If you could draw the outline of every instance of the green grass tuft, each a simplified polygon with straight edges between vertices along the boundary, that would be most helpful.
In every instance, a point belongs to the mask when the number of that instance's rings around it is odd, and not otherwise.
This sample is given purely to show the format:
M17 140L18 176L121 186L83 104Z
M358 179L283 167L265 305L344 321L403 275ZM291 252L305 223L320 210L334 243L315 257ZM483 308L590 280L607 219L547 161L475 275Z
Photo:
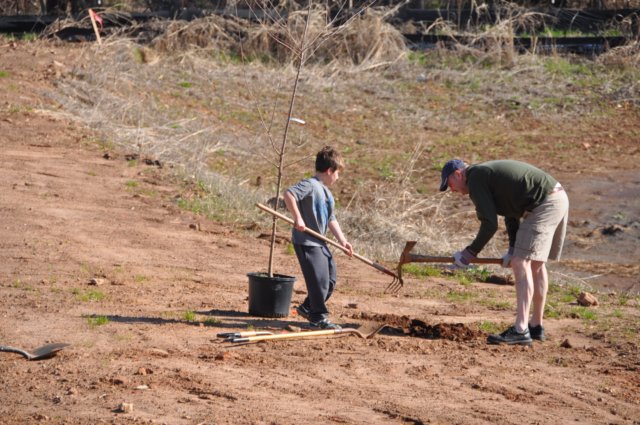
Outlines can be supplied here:
M188 310L184 312L182 317L183 317L184 320L191 323L196 321L196 313L190 310Z
M87 318L87 323L88 321L89 326L94 327L105 325L109 323L111 321L105 316L92 316Z

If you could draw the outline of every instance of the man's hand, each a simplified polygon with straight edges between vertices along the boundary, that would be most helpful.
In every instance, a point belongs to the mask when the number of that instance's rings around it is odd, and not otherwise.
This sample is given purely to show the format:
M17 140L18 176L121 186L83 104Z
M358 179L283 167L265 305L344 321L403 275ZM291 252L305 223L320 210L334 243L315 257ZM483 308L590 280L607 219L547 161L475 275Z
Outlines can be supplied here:
M459 268L465 269L469 267L472 260L476 258L475 254L466 247L464 250L453 253L454 261L455 265Z
M508 251L503 255L502 260L502 266L506 268L510 268L511 266L511 261L514 251L514 247L510 246L509 245Z

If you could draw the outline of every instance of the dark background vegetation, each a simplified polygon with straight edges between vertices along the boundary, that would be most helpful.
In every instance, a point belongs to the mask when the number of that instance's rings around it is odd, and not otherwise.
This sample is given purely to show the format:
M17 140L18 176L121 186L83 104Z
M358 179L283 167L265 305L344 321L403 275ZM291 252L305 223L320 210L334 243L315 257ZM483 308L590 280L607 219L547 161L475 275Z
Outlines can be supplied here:
M194 9L251 8L272 8L297 9L308 3L303 1L283 0L278 1L216 0L64 0L3 0L0 4L0 15L74 15L80 13L88 8L111 8L131 12L154 11L170 11L177 12L181 10L190 8ZM347 7L358 7L363 5L380 6L390 6L401 5L408 9L459 9L475 7L494 3L490 1L473 2L469 0L374 0L370 1L352 0L347 3ZM560 7L572 9L632 9L640 7L640 0L520 0L512 3L526 7ZM344 2L333 0L323 0L314 2L331 6L343 7Z

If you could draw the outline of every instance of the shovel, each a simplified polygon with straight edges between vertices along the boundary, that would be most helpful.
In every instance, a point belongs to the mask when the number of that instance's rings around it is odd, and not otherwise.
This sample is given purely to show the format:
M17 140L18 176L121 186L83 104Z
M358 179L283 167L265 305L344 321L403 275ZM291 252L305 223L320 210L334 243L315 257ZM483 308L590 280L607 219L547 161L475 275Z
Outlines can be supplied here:
M25 350L18 348L8 346L4 346L0 345L0 352L11 352L20 354L24 357L29 360L39 360L51 357L57 352L70 345L66 343L54 343L48 344L35 349L32 353Z
M370 339L384 328L387 324L380 324L369 333L365 333L353 328L331 329L312 331L306 331L286 333L270 335L254 336L243 338L236 338L230 339L230 342L235 343L243 343L265 341L270 340L283 339L310 338L340 334L354 334L363 339Z

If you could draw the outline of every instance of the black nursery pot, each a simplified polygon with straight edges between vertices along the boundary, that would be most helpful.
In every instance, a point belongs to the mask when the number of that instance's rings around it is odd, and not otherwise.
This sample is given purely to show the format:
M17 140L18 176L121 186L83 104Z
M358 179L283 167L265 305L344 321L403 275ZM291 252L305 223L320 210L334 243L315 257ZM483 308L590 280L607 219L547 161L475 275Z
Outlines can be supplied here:
M296 277L274 274L272 278L265 273L248 273L249 285L249 314L262 317L286 317L289 315L294 283L296 281Z

